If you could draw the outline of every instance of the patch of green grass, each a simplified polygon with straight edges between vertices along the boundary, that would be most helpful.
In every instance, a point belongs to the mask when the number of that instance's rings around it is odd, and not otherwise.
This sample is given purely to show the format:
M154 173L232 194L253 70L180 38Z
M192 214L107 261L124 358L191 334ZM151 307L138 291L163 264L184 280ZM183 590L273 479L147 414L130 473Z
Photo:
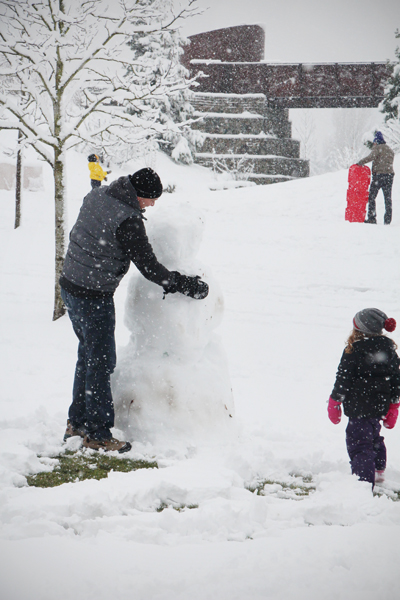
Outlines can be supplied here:
M290 499L300 499L308 495L316 489L312 482L312 478L308 476L299 477L295 476L295 481L289 483L270 479L260 479L246 486L249 491L258 495L274 495L278 497Z
M144 468L158 468L157 463L143 460L134 460L127 458L119 458L100 452L96 453L78 452L67 451L55 457L58 462L51 472L42 472L27 477L28 485L45 488L58 486L67 483L81 481L88 479L95 479L99 480L107 477L110 471L128 472Z
M384 491L381 489L376 490L376 488L373 492L373 495L379 497L386 496L393 501L396 502L400 501L400 490L388 490Z
M196 504L186 505L180 504L182 505L167 504L163 502L160 505L156 510L157 512L161 512L166 509L170 507L179 512L183 512L186 509L195 509L199 507L200 506Z

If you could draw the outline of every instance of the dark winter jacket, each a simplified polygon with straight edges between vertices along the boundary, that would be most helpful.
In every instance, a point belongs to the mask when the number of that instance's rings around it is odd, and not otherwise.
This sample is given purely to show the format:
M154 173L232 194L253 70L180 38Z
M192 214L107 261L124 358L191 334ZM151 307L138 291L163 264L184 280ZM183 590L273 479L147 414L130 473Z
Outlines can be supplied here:
M372 161L372 174L394 174L393 166L394 160L394 153L392 149L385 143L383 144L374 144L370 154L363 159L358 162L359 165L364 165L367 163Z
M129 268L131 259L146 278L160 285L167 285L174 275L159 263L148 240L143 220L143 212L140 208L135 190L127 177L122 177L108 186L95 188L85 197L77 220L70 234L70 239L60 283L69 293L79 297L96 297L104 295L112 295Z
M400 360L396 352L393 341L389 337L377 335L353 343L353 352L349 354L343 353L338 369L335 384L331 396L335 401L343 401L344 412L347 417L380 418L386 415L391 402L396 402L400 396Z

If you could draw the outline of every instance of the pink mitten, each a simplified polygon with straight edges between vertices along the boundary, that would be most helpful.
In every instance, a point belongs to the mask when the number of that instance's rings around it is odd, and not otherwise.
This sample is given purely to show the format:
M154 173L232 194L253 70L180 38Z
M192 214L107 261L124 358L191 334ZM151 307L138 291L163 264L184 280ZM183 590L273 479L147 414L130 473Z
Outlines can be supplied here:
M340 423L341 419L342 411L341 406L341 402L336 401L331 397L329 398L328 409L328 416L330 420L333 424L337 424Z
M397 404L391 403L387 414L383 419L383 423L384 427L390 429L394 428L395 425L398 417L399 408L399 404Z

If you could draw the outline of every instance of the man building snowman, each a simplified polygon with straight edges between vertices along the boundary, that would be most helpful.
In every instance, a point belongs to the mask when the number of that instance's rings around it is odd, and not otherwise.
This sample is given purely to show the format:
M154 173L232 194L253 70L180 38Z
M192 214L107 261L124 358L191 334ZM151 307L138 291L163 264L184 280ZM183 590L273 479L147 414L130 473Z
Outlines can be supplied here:
M72 401L64 441L73 436L82 436L84 448L115 450L121 453L131 450L131 443L114 439L110 430L114 425L114 410L110 384L110 377L116 366L114 293L132 261L146 278L162 287L166 293L179 292L194 299L204 299L208 293L208 285L197 277L190 277L167 269L159 263L148 240L143 220L145 209L153 205L163 192L159 176L152 169L144 168L129 176L121 177L108 186L93 189L84 199L78 218L70 234L70 240L60 281L61 294L79 342Z

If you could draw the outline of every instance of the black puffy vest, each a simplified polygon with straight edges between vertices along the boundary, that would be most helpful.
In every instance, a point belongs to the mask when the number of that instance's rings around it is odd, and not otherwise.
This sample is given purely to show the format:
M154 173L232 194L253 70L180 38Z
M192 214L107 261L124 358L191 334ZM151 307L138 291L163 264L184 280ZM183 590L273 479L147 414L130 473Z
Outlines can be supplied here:
M121 177L109 186L96 188L91 191L84 199L78 218L70 234L70 240L63 268L63 276L72 283L82 288L104 292L114 292L123 277L129 269L130 261L116 237L116 231L123 221L133 216L141 216L136 193L130 182L128 177Z

